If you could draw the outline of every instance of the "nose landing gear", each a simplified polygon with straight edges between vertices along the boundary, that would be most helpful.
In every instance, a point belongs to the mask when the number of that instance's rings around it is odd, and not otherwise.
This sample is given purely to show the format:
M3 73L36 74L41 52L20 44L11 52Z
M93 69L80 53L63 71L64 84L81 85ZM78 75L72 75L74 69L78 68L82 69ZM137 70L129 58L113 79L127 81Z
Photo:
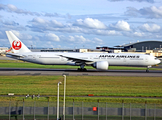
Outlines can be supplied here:
M148 73L149 72L149 68L153 67L151 66L147 66L146 72Z

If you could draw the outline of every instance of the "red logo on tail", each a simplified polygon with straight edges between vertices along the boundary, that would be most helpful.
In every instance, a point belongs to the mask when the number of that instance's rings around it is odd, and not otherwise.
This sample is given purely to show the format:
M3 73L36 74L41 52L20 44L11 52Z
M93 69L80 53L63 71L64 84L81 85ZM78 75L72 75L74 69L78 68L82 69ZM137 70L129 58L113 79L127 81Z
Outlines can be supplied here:
M20 41L18 40L14 40L12 44L12 48L16 50L19 50L20 49L22 45Z

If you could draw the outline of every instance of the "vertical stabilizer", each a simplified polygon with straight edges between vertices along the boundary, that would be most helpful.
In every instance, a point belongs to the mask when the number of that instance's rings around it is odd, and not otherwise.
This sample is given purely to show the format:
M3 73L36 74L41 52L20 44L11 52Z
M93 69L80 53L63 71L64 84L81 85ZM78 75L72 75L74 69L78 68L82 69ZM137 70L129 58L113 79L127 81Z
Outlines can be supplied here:
M7 36L9 40L11 46L14 52L14 53L18 53L31 52L18 38L10 31L6 31Z

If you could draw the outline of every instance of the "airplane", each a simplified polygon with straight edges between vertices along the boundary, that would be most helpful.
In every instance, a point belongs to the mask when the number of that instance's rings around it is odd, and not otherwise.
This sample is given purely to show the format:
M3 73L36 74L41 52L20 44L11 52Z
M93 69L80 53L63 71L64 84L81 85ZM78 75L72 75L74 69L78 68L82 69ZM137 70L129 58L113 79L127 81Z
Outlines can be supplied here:
M41 64L46 65L65 65L80 66L80 68L78 68L78 71L88 71L83 67L87 66L91 66L97 69L98 70L108 70L108 67L111 66L128 66L143 67L147 67L146 72L149 72L149 68L160 63L161 61L157 58L153 56L144 54L126 53L89 53L61 52L33 52L26 47L21 40L16 37L11 31L6 31L6 33L14 53L7 53L7 55L5 56L16 59L33 63Z

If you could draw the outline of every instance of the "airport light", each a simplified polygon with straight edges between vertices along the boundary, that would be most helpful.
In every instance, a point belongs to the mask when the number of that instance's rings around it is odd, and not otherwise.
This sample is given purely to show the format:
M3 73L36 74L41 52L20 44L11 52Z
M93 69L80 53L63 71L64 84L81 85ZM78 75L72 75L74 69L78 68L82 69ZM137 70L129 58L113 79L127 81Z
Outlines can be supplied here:
M59 120L59 86L61 83L62 82L58 82L58 87L57 100L57 120Z
M65 120L65 98L66 86L66 75L63 75L64 79L64 97L63 110L63 120Z

